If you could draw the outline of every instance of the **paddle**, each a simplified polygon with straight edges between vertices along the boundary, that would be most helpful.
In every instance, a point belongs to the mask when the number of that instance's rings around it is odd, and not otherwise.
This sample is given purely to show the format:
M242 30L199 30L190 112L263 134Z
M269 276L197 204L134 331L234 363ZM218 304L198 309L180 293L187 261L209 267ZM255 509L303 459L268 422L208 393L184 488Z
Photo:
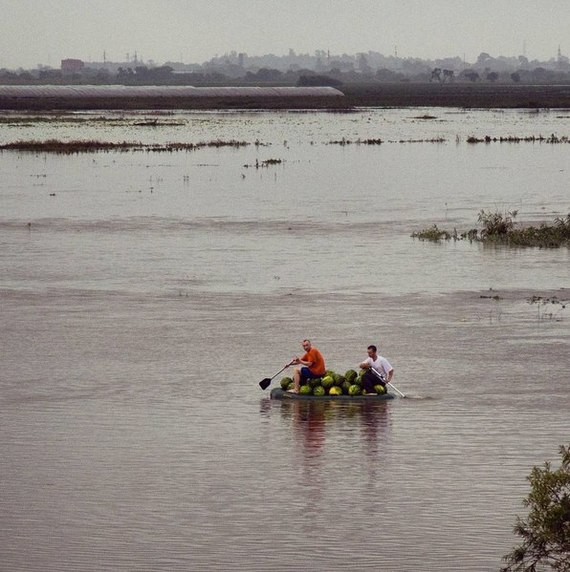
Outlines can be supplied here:
M273 379L291 365L292 365L292 362L286 365L274 375L270 378L265 378L258 383L261 388L263 390L267 389Z
M391 383L386 381L381 374L374 369L375 368L370 368L373 373L387 385L391 387L397 394L403 398L407 396L403 393Z

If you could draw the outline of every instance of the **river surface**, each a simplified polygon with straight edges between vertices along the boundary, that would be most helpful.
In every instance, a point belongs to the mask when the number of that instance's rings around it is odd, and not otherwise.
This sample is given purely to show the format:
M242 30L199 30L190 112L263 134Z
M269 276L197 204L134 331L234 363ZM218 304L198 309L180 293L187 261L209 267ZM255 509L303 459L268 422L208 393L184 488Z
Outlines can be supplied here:
M242 141L248 145L173 152L137 151L62 155L8 151L0 152L0 570L9 572L247 570L493 571L517 540L511 530L528 490L527 476L532 466L557 460L558 447L569 439L570 257L568 249L512 249L462 241L437 244L413 240L410 233L433 225L461 232L476 227L479 210L519 211L516 220L536 224L570 213L569 143L537 142L469 144L467 137L570 136L570 113L431 109L363 109L353 113L222 112L214 113L83 113L53 116L0 115L0 144L21 140L138 141L150 145L180 142ZM395 368L394 384L409 397L376 404L272 402L257 382L274 374L295 354L306 336L323 352L329 367L341 373L363 360L372 342Z

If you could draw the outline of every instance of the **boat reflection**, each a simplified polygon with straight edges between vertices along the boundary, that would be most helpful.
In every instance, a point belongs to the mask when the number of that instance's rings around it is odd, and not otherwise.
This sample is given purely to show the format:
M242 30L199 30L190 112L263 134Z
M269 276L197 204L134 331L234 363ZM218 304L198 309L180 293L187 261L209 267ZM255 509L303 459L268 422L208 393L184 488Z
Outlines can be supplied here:
M323 495L327 494L326 483L338 481L337 477L330 472L338 471L341 476L350 473L356 464L361 466L366 477L356 485L371 491L380 490L383 486L380 476L391 423L390 416L390 404L386 402L347 402L290 400L281 403L280 412L283 419L291 422L294 454L301 457L296 463L301 469L301 474L297 483L306 492L301 513L306 516L319 514L322 509ZM344 455L333 459L326 455L328 442L331 446L331 451L344 450Z

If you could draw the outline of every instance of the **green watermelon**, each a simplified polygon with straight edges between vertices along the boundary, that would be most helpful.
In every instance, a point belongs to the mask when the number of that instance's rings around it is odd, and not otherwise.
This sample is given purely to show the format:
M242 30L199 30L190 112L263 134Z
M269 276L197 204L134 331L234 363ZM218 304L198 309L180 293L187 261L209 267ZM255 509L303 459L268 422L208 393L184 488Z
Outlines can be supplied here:
M310 395L312 392L312 390L310 386L308 385L302 385L300 388L299 393L302 395Z
M285 390L287 390L290 384L293 380L289 377L283 377L281 380L280 384L282 389Z
M344 377L348 381L352 384L356 378L358 374L357 373L354 369L350 369L348 370L347 370Z
M386 390L384 386L380 384L374 386L374 389L377 394L382 394L386 393Z
M334 382L334 380L333 376L326 376L322 378L322 386L326 389L327 389L333 386Z
M354 384L349 387L348 394L352 396L359 395L361 394L361 387L359 386L360 385Z
M318 386L313 389L313 395L316 396L324 396L326 393L325 388L321 386Z

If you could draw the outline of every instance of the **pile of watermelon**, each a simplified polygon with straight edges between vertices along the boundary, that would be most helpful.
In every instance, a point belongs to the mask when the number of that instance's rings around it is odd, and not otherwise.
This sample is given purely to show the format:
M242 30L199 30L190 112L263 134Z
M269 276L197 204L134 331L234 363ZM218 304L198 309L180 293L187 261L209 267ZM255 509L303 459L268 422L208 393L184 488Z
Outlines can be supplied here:
M309 380L300 386L299 394L304 395L324 396L327 395L347 395L354 396L363 394L362 383L362 376L366 370L361 370L358 374L354 369L350 369L343 375L339 374L331 370L327 370L322 378L314 378ZM286 391L294 388L294 383L291 377L283 377L280 382L282 390ZM386 393L386 389L383 385L379 384L374 387L375 393L380 394Z

